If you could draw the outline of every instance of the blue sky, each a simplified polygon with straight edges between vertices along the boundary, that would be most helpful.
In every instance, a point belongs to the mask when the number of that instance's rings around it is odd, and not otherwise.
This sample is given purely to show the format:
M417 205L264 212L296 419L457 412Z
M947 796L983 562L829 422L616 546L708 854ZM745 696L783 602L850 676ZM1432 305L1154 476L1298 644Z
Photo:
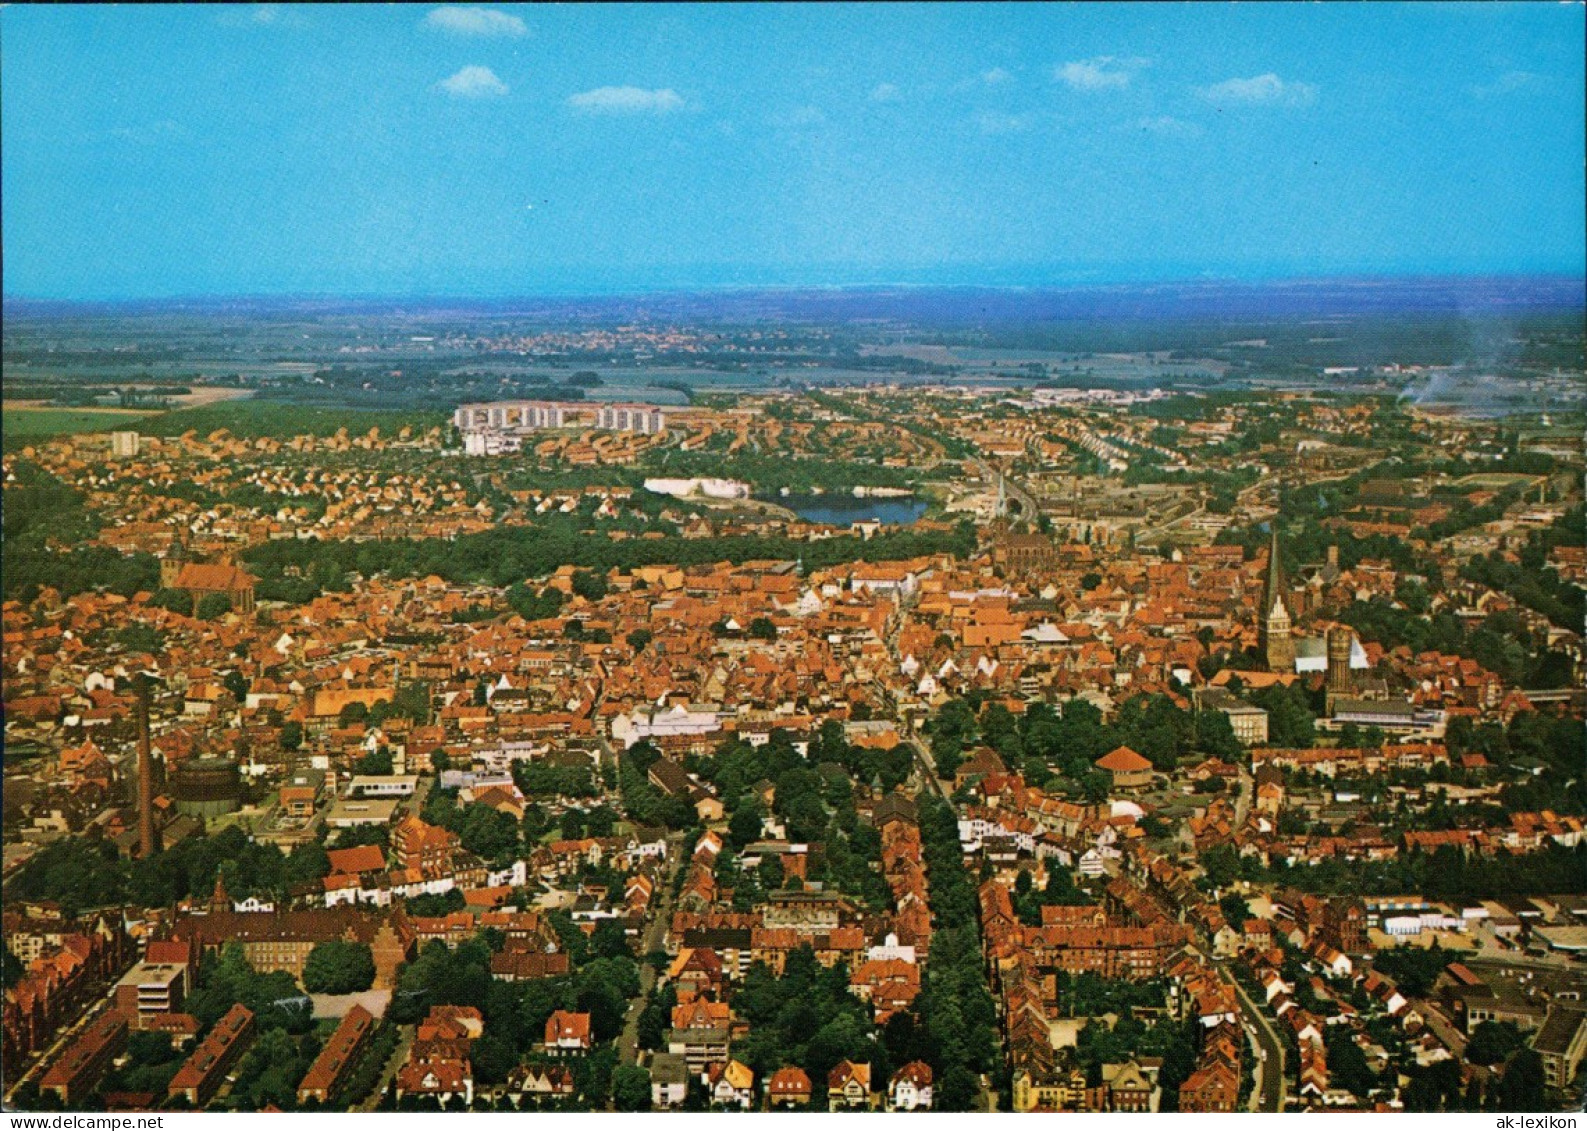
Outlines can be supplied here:
M1015 284L1345 274L1584 272L1583 6L1535 4L494 6L9 7L0 12L0 53L6 295L75 298L253 293L506 294L726 285L915 282Z

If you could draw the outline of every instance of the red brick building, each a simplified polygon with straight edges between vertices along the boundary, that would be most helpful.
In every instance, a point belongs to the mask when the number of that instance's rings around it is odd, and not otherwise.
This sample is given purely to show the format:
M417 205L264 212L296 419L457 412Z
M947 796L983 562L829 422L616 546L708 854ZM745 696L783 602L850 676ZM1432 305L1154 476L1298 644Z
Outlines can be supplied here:
M376 1028L376 1018L361 1006L355 1004L342 1019L299 1085L297 1095L298 1103L303 1104L312 1099L324 1104L343 1086Z
M213 1098L231 1069L253 1043L255 1031L253 1013L240 1003L233 1006L220 1020L172 1078L168 1088L168 1097L172 1099L183 1098L194 1108L202 1108Z
M75 1105L96 1086L110 1068L112 1062L127 1046L129 1028L126 1016L113 1010L104 1014L70 1045L46 1072L40 1084L40 1092L53 1094L64 1105Z

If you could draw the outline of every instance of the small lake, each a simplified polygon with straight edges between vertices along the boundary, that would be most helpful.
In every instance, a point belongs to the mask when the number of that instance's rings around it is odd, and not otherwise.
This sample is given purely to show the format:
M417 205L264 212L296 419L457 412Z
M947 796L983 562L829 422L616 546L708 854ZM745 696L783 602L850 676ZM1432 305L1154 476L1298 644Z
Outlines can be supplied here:
M927 501L914 497L858 498L848 494L830 493L821 495L802 495L774 496L769 500L793 511L807 521L844 527L856 521L876 520L889 525L909 525L921 517L927 509Z

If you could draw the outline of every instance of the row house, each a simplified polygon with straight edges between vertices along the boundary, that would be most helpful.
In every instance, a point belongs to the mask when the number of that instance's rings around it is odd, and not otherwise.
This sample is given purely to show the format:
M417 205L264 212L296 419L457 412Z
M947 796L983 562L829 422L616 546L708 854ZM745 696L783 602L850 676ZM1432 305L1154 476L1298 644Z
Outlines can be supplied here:
M40 1080L40 1093L54 1096L62 1105L76 1105L92 1092L127 1046L129 1026L127 1016L114 1009L102 1014L80 1035L74 1039L49 1067Z
M219 1090L232 1068L253 1043L255 1033L254 1014L240 1003L234 1005L218 1022L171 1079L167 1091L170 1099L184 1099L192 1108L203 1108Z
M118 977L133 960L133 945L120 920L101 915L81 927L62 920L41 920L37 915L11 919L6 925L22 928L16 937L8 935L6 942L16 951L34 954L21 978L6 992L0 1030L0 1059L9 1079L21 1071L31 1056L43 1049L77 1016L102 986Z
M1241 1051L1244 1037L1236 1023L1225 1023L1205 1031L1196 1067L1180 1086L1178 1093L1179 1111L1191 1113L1230 1113L1238 1110Z
M321 1050L298 1086L297 1097L300 1106L312 1099L323 1105L329 1102L344 1086L378 1026L375 1017L361 1005L355 1003L344 1016Z

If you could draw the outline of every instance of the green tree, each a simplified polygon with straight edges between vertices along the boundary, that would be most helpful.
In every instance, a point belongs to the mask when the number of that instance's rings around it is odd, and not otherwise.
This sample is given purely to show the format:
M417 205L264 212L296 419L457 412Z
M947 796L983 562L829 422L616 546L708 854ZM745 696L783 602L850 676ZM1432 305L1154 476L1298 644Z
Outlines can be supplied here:
M288 1109L296 1106L296 1086L312 1062L312 1058L286 1030L277 1028L264 1032L239 1065L232 1087L232 1094L246 1110L259 1110L271 1104Z
M391 714L404 716L417 724L423 725L429 722L431 709L430 686L428 681L403 682L396 690L390 705Z
M666 1031L671 1027L671 1010L678 1002L675 984L670 981L652 993L640 1016L637 1041L642 1048L660 1050L664 1048Z
M1304 689L1297 683L1287 688L1276 685L1253 692L1248 696L1254 704L1269 712L1269 733L1271 746L1290 748L1307 748L1315 745L1315 715L1311 712Z
M518 822L511 814L491 809L487 806L476 804L467 807L464 811L459 834L462 847L489 863L508 859L517 852L520 842Z
M198 619L207 620L214 620L226 615L232 611L232 602L229 594L217 593L206 593L197 603L195 615Z
M763 819L758 803L744 799L735 809L729 824L728 832L730 840L735 847L740 848L760 839Z
M1515 1023L1487 1020L1480 1023L1473 1032L1465 1050L1466 1059L1476 1065L1489 1066L1502 1062L1525 1043Z
M369 944L339 940L330 940L314 945L305 961L302 978L304 987L309 993L341 994L359 992L370 988L376 974Z
M9 990L19 982L26 973L26 968L17 956L8 948L0 948L0 962L3 962L3 978L0 978L4 989Z
M1496 1101L1500 1112L1538 1112L1546 1109L1545 1077L1541 1056L1533 1049L1523 1047L1515 1052L1505 1064L1504 1073L1497 1086Z
M782 772L776 780L774 812L786 822L790 838L799 841L811 841L820 839L826 827L828 814L822 797L823 781L820 774L814 770L795 767Z
M768 617L760 616L752 619L748 627L748 635L752 638L764 641L774 641L777 637L777 630L775 625Z
M1252 917L1248 901L1242 896L1231 891L1220 898L1219 905L1226 921L1238 930Z
M1368 1065L1364 1054L1353 1038L1353 1034L1348 1026L1340 1026L1330 1030L1327 1045L1327 1061L1332 1081L1359 1098L1365 1099L1376 1083L1376 1078Z
M584 570L574 571L572 578L572 587L574 594L592 602L602 600L607 594L607 583L604 574Z
M160 589L152 595L150 603L160 608L185 616L194 615L195 604L192 594L185 590L169 589Z
M1202 711L1196 715L1196 746L1210 756L1228 762L1235 762L1240 759L1242 751L1241 744L1235 735L1229 717L1220 711Z
M532 592L522 581L510 585L505 594L505 598L510 607L526 620L533 621L554 618L566 600L565 595L559 590L548 586Z
M648 1072L639 1066L625 1064L619 1066L613 1071L611 1079L611 1090L614 1106L620 1112L638 1112L650 1110L651 1086Z
M486 1032L469 1047L469 1059L474 1071L477 1083L489 1085L502 1083L518 1062L517 1052L508 1041L490 1027L488 1021Z
M330 863L327 851L318 840L311 840L297 848L285 859L282 878L289 885L318 881L330 873Z
M239 671L233 670L226 673L222 680L222 684L231 695L234 701L240 705L244 703L250 686L250 681Z
M579 969L574 986L574 1008L590 1013L593 1036L599 1041L611 1041L622 1031L629 999L639 993L638 968L627 956L592 959Z
M362 757L355 765L356 772L363 775L378 776L390 775L393 771L394 765L393 757L388 747L382 745Z

